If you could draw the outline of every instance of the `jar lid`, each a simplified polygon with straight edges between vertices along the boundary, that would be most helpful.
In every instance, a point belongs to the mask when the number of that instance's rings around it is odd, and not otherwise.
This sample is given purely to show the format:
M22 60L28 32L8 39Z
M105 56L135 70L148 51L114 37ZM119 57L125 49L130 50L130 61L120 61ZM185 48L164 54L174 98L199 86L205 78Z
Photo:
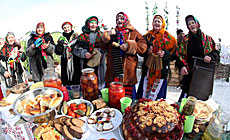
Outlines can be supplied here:
M94 69L92 68L84 68L86 69L82 69L82 73L93 73L94 71Z
M123 87L123 83L121 82L111 82L110 85L110 87Z

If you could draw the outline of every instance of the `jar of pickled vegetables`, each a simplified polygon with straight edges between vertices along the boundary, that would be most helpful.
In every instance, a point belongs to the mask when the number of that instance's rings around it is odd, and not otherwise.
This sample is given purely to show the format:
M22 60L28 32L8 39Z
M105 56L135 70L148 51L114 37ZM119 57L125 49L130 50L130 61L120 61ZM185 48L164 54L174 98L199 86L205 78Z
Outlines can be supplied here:
M46 87L50 87L57 88L62 87L62 82L58 75L58 73L56 73L54 68L47 68L46 70L45 68L44 74L42 79L43 79L44 86Z
M120 99L125 96L125 90L123 86L123 83L121 82L112 82L110 83L109 92L109 103L110 107L116 108L119 109L121 108Z
M82 70L82 75L80 79L82 92L83 98L90 101L94 100L99 98L98 83L98 79L95 73L94 74L94 69L92 68L87 68Z
M191 96L189 96L182 110L182 114L187 115L192 115L194 111L197 100L195 97Z

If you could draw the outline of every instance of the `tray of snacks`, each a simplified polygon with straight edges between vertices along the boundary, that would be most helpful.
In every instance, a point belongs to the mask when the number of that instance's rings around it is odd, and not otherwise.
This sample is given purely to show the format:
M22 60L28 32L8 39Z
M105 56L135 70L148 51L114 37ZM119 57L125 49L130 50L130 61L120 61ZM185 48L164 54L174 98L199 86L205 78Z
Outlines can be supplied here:
M87 100L81 99L75 99L67 102L63 102L62 111L61 109L62 115L67 115L74 118L78 118L86 116L87 117L93 112L94 108L91 102Z
M92 113L90 117L88 118L87 123L88 127L94 132L101 133L107 133L111 132L117 128L121 123L122 121L122 117L123 117L120 111L114 108L103 108L101 109L96 111Z
M56 108L59 106L63 99L63 95L61 91L55 88L45 87L41 88L37 88L26 92L19 96L15 101L13 105L14 112L19 115L23 117L24 119L28 121L32 121L40 123L44 123L49 121L47 120L54 118L56 114Z

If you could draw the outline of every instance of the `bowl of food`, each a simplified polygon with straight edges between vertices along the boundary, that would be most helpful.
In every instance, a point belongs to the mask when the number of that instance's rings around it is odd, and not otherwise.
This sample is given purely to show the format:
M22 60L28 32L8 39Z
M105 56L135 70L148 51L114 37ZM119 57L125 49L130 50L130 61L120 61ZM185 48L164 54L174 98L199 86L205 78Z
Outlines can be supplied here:
M63 115L67 115L72 117L74 118L78 118L86 116L87 117L93 112L94 108L91 102L87 100L81 99L75 99L67 102L63 102L62 110L61 111Z
M63 99L63 95L61 91L55 88L45 87L41 88L37 88L26 92L19 96L15 101L13 105L14 112L19 115L23 117L24 119L28 121L32 121L35 123L45 123L54 118L56 114L56 108L59 106Z

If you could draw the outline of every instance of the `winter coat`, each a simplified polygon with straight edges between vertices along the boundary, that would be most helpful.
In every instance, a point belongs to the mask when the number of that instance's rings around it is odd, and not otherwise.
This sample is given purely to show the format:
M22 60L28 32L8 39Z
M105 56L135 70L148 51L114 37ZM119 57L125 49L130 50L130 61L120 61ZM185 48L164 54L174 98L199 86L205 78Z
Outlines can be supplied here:
M65 33L63 32L61 37L59 38L55 49L55 53L58 55L61 55L61 76L62 84L65 85L73 85L80 84L80 78L81 74L80 65L80 58L72 54L74 49L73 46L77 41L77 35L73 30L69 33ZM72 67L73 68L69 68L73 70L73 72L68 71L68 67ZM64 39L64 40L62 39L63 37ZM69 59L69 64L68 62Z
M22 52L17 52L15 51L15 47L18 47L18 50L22 47L18 44L14 43L13 45L7 44L6 44L1 48L0 53L0 58L1 62L0 65L1 83L5 85L3 86L9 88L19 83L26 83L28 82L26 77L24 68L22 64L26 59L26 55ZM9 71L7 72L13 76L11 77L6 79L4 76L5 71ZM11 82L9 82L9 79L10 79ZM15 54L16 52L16 56Z
M186 93L188 93L189 89L189 87L192 77L192 72L189 72L193 70L194 60L192 57L194 56L198 57L203 58L207 55L208 56L210 56L212 61L219 61L219 52L216 50L214 41L210 36L206 35L199 29L196 35L192 34L193 33L189 31L189 35L188 33L183 39L181 43L178 47L176 53L176 54L179 58L180 61L179 62L177 65L180 71L184 66L188 69L189 73L189 74L184 76L182 81L181 82L182 86L182 90Z
M44 53L42 54L40 47L40 46L34 49L32 48L32 44L34 44L36 40L39 36L39 35L34 32L31 33L31 38L29 39L27 43L26 54L29 58L30 69L32 74L32 77L34 81L41 81L44 73L44 70L47 68L54 68L53 56L52 55L54 52L55 48L55 44L52 37L50 33L44 33L41 38L43 38L45 41L45 43L49 43L47 42L50 41L48 48L44 49ZM43 55L47 55L47 59L45 56Z
M130 25L126 27L126 31L127 31L124 35L124 41L128 43L128 47L126 51L123 53L122 58L122 62L124 75L123 80L124 85L132 85L137 83L137 79L136 72L138 62L138 58L137 54L142 54L146 51L147 47L147 45L145 40L143 37L133 26ZM113 61L112 48L111 37L109 36L107 31L102 34L100 43L100 47L106 50L107 50L108 54L107 55L107 67L105 79L106 82L109 83L113 81L115 77L114 66Z
M80 68L79 66L77 67L81 70L85 68L91 68L86 64L88 63L88 59L86 59L85 54L87 52L91 53L92 54L94 48L96 48L100 51L101 55L101 60L99 65L94 67L93 68L95 73L98 77L99 81L99 87L104 85L105 70L106 68L104 61L105 57L105 51L101 49L99 43L101 34L100 29L98 26L95 32L91 32L88 27L88 23L90 18L98 18L94 16L89 18L85 21L85 25L82 27L82 31L83 33L78 36L78 39L76 45L74 49L73 54L80 58Z

